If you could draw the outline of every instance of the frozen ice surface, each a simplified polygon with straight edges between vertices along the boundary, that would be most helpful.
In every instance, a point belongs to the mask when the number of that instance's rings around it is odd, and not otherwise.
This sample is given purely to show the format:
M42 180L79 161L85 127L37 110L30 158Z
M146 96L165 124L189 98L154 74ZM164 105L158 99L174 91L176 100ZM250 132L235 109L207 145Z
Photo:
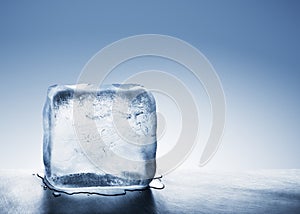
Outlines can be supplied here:
M57 85L49 87L43 114L44 124L43 156L45 168L45 178L50 185L59 190L70 192L100 192L105 189L139 189L147 187L155 175L156 165L155 159L156 155L156 110L155 101L151 93L140 85L128 84L121 85L117 84L107 86L100 88L87 84L78 85Z

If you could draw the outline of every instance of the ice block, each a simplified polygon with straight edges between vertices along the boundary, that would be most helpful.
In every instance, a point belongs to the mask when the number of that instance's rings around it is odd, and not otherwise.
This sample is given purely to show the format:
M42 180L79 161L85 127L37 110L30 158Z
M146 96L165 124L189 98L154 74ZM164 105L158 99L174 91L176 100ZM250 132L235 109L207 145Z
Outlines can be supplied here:
M99 88L89 84L81 84L79 85L56 85L49 87L43 114L44 135L43 144L43 157L45 169L45 180L53 188L71 193L80 192L96 192L100 193L105 190L120 189L142 189L147 187L155 175L156 165L155 157L157 144L156 135L157 122L155 101L153 95L142 86L134 84L114 84Z

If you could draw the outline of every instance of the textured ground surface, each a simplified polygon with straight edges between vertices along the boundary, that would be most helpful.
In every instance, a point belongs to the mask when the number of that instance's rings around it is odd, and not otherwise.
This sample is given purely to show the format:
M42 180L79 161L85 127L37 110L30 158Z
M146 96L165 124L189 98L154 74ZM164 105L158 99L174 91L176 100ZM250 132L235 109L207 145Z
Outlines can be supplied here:
M81 194L77 195L68 195L62 194L58 197L54 197L53 192L48 189L44 190L42 181L33 172L19 171L10 171L4 170L0 171L0 207L1 213L300 213L300 170L266 170L242 172L232 172L202 171L199 169L191 170L179 170L165 176L162 180L165 185L165 189L161 190L152 189L143 191L129 192L125 195L117 196L105 196Z

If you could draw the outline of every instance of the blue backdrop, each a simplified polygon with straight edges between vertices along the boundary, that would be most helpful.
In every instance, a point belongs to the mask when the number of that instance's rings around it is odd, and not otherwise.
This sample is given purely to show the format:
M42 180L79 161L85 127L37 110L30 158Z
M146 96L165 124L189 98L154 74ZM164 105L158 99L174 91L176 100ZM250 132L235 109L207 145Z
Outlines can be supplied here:
M299 128L300 116L299 88L300 72L299 56L300 44L300 4L297 0L265 1L121 1L79 1L75 0L59 1L17 1L1 0L0 5L0 88L1 94L0 117L0 168L41 168L42 122L42 109L46 96L46 91L49 85L75 83L85 63L98 51L105 46L119 39L133 35L149 33L164 34L180 38L196 47L210 60L221 79L227 99L227 122L222 145L215 157L207 166L214 168L232 167L243 168L299 168L300 136Z

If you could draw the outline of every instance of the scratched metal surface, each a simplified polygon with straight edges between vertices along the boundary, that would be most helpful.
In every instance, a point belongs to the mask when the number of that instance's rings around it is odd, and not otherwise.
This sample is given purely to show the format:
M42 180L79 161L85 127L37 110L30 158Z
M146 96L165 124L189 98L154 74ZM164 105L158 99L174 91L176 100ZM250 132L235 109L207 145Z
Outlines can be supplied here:
M31 174L36 172L4 170L0 171L0 213L300 213L300 170L264 170L248 172L223 172L203 171L199 169L191 170L178 170L166 176L162 179L166 187L162 190L158 190L152 189L143 191L129 192L125 195L117 196L105 196L81 194L77 195L68 195L62 194L58 197L53 197L53 191L48 189L44 190L42 181L37 176Z

